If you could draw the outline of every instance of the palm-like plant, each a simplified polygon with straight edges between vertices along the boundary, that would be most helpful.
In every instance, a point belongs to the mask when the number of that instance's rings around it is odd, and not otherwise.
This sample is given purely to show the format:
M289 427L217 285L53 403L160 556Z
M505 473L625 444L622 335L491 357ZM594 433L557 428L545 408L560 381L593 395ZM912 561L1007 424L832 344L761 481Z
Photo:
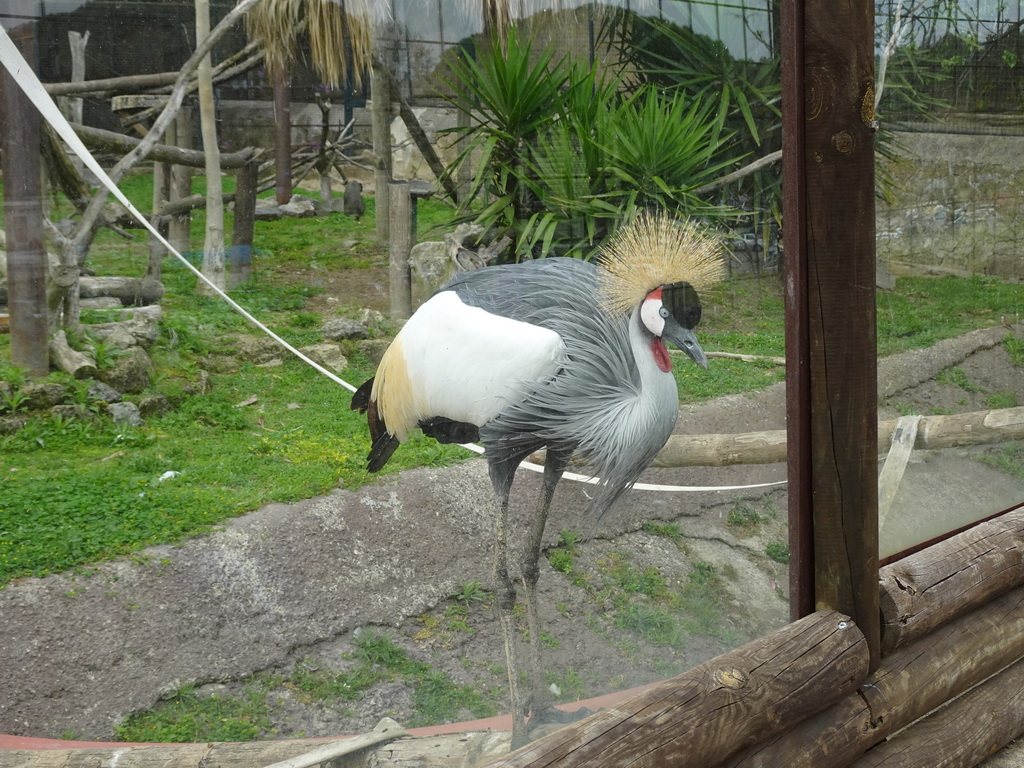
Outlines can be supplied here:
M515 236L517 254L568 254L586 257L637 207L659 206L698 215L718 212L694 198L691 190L706 182L723 163L714 160L724 134L714 123L710 107L684 97L663 98L652 85L629 95L618 79L600 77L596 66L585 67L564 57L556 62L548 49L536 57L511 29L503 46L492 44L477 62L465 57L451 65L452 104L470 114L470 126L451 130L466 137L465 147L447 171L454 175L461 163L473 163L476 169L473 186L462 215L483 226L510 230Z
M466 163L474 163L477 168L467 200L484 193L492 199L485 218L512 227L515 220L526 215L532 205L528 187L522 184L532 151L543 131L563 109L569 73L565 58L553 63L553 52L545 50L535 62L531 61L531 46L520 44L514 28L509 28L506 41L493 40L486 53L478 62L465 55L451 61L452 77L446 81L452 89L451 103L470 117L470 126L451 129L450 133L467 137L463 149L451 164L451 171Z

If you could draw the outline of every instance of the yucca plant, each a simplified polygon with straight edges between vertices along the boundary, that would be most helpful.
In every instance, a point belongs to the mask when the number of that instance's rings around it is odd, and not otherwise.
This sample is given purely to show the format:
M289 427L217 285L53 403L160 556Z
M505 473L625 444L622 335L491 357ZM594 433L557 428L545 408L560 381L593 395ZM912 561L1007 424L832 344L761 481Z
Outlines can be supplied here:
M527 216L532 204L528 189L521 183L530 154L542 131L562 112L569 75L565 57L553 62L553 51L545 50L532 62L532 46L520 43L513 27L509 27L505 41L492 40L487 52L477 61L464 55L450 61L452 76L447 82L454 94L449 98L453 105L470 116L470 126L450 129L448 133L466 136L466 141L462 150L449 167L451 175L464 163L475 163L476 170L467 199L471 200L483 194L492 200L483 216L491 224L514 225L515 220Z
M645 87L628 97L609 99L587 116L589 123L572 115L552 126L535 157L529 184L544 208L533 214L522 229L520 249L538 254L555 253L588 257L622 220L629 218L636 209L656 208L674 211L687 216L717 217L730 213L726 208L710 205L693 194L693 190L714 178L726 163L713 161L720 146L709 104L689 103L683 96L663 97L652 87Z
M638 207L656 206L698 215L712 215L720 211L697 200L691 191L711 178L725 163L714 160L724 134L715 124L711 106L682 97L662 98L652 85L630 94L615 77L601 77L596 66L583 66L564 57L556 62L550 49L536 55L511 29L503 47L493 43L477 62L464 57L451 65L452 104L470 114L470 126L449 131L466 137L464 148L447 171L454 175L462 163L472 162L477 170L461 216L486 228L499 228L514 235L517 254L589 256L612 231Z

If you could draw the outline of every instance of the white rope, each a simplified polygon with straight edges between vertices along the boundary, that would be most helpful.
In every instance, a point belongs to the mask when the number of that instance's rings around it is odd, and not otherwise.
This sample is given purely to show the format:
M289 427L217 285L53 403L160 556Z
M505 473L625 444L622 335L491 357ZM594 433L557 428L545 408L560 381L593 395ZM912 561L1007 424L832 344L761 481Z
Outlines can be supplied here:
M271 330L219 288L172 246L132 203L109 177L71 127L37 77L15 46L4 28L0 27L0 61L39 111L71 149L103 184L150 233L174 256L221 298L251 323L301 360L353 393L356 388L307 356ZM636 483L633 488L641 490L679 492L736 490L782 485L787 481L747 485L698 487L692 486L673 486ZM566 472L562 477L574 481L595 484L601 479ZM483 448L474 444L461 444L463 448L479 454L484 454ZM525 462L520 465L532 471L543 472L543 466Z

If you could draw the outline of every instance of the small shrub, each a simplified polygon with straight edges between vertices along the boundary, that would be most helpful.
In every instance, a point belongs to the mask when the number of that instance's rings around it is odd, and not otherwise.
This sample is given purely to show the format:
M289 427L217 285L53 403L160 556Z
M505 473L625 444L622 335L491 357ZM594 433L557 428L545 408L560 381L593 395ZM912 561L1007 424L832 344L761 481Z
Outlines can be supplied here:
M782 542L771 542L766 545L765 552L768 557L774 561L783 564L788 564L790 557L789 549L788 545Z

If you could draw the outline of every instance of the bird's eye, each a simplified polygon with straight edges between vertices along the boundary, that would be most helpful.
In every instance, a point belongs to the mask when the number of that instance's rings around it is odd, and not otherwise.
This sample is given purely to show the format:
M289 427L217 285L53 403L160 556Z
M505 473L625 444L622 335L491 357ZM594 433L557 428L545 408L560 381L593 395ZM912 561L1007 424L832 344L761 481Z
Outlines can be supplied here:
M669 314L669 313L668 309L663 306L659 309L659 313L662 318L668 318Z

